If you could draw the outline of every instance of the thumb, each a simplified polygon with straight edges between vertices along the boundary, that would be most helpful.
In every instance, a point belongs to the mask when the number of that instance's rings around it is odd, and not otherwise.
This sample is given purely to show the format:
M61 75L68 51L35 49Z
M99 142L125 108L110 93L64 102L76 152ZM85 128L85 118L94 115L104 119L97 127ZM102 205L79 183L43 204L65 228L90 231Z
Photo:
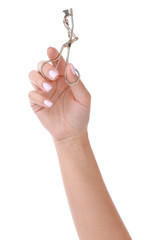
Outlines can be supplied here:
M82 104L86 106L89 106L91 100L91 96L90 94L82 82L80 78L79 81L74 85L69 85L75 99L77 101ZM77 75L74 67L71 63L67 65L66 70L66 77L68 81L72 83L73 82L77 81L78 77L78 75Z

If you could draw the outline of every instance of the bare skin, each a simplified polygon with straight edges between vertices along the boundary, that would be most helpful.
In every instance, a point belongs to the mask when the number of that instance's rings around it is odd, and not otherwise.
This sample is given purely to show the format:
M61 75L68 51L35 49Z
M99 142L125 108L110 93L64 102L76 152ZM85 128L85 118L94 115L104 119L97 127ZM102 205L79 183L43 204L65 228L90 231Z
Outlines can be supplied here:
M49 81L42 77L39 70L41 62L36 66L38 70L34 70L29 73L29 78L35 90L29 92L30 105L42 124L52 136L54 142L58 157L65 190L69 204L74 223L80 240L132 240L124 224L117 211L107 190L98 166L89 141L87 128L89 120L90 112L91 96L80 79L76 85L69 86L64 79L65 61L62 56L57 70L55 69L56 61L52 65L48 63L43 68L44 73L49 77ZM71 69L71 64L67 64L66 75L69 82L76 82L77 76ZM49 59L55 59L59 53L55 48L49 47L47 51ZM49 76L49 71L52 70L57 74L54 74L55 78ZM46 91L43 86L52 87L49 91ZM52 105L48 102L51 101ZM46 102L48 106L45 105Z

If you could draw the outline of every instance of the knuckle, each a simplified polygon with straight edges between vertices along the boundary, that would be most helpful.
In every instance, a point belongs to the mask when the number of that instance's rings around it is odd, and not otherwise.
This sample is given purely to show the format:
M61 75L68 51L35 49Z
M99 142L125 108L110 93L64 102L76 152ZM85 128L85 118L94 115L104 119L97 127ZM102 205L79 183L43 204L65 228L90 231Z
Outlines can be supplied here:
M39 68L42 63L43 61L44 63L44 60L40 60L37 64L37 65Z
M91 95L88 91L86 97L86 103L89 105L91 102Z
M37 68L40 73L41 70L41 66L44 61L45 60L42 60L37 63ZM44 68L47 63L44 63L42 67L43 70Z
M29 72L28 75L29 79L33 79L32 78L36 72L37 71L33 70Z
M28 94L29 99L32 99L34 95L34 91L30 91Z
M87 107L89 107L89 106L91 103L91 94L86 90L83 97L84 97L82 100L84 105Z
M91 95L89 91L87 91L87 98L90 102L91 98Z

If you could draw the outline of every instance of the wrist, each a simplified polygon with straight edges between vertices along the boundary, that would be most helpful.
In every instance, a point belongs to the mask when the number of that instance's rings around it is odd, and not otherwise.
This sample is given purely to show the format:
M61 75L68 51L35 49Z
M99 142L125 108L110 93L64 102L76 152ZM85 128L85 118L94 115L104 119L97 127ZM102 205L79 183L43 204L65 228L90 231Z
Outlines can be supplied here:
M88 141L88 131L87 130L80 133L75 134L64 138L62 139L58 139L60 140L53 139L54 143L56 147L61 146L65 146L67 147L72 145L76 143L80 144L81 143Z

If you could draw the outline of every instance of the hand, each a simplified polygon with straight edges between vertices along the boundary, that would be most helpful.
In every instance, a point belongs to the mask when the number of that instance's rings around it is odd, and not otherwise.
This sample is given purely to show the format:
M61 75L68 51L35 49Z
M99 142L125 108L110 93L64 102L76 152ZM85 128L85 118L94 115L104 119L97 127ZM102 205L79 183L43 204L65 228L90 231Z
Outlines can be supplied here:
M68 85L65 81L64 77L65 65L65 59L61 56L59 65L58 70L55 68L57 61L56 61L51 64L48 63L43 66L43 72L51 80L47 80L40 74L40 68L41 62L37 65L38 70L34 70L29 73L29 78L35 90L30 91L28 95L30 102L31 107L45 128L49 131L52 136L54 141L60 141L64 139L79 135L87 131L87 127L89 120L91 96L87 89L85 87L80 79L77 84L73 85ZM75 82L78 77L74 71L74 68L72 64L68 64L66 70L66 77L69 82ZM50 59L55 59L60 54L55 48L49 47L47 50L47 54Z

